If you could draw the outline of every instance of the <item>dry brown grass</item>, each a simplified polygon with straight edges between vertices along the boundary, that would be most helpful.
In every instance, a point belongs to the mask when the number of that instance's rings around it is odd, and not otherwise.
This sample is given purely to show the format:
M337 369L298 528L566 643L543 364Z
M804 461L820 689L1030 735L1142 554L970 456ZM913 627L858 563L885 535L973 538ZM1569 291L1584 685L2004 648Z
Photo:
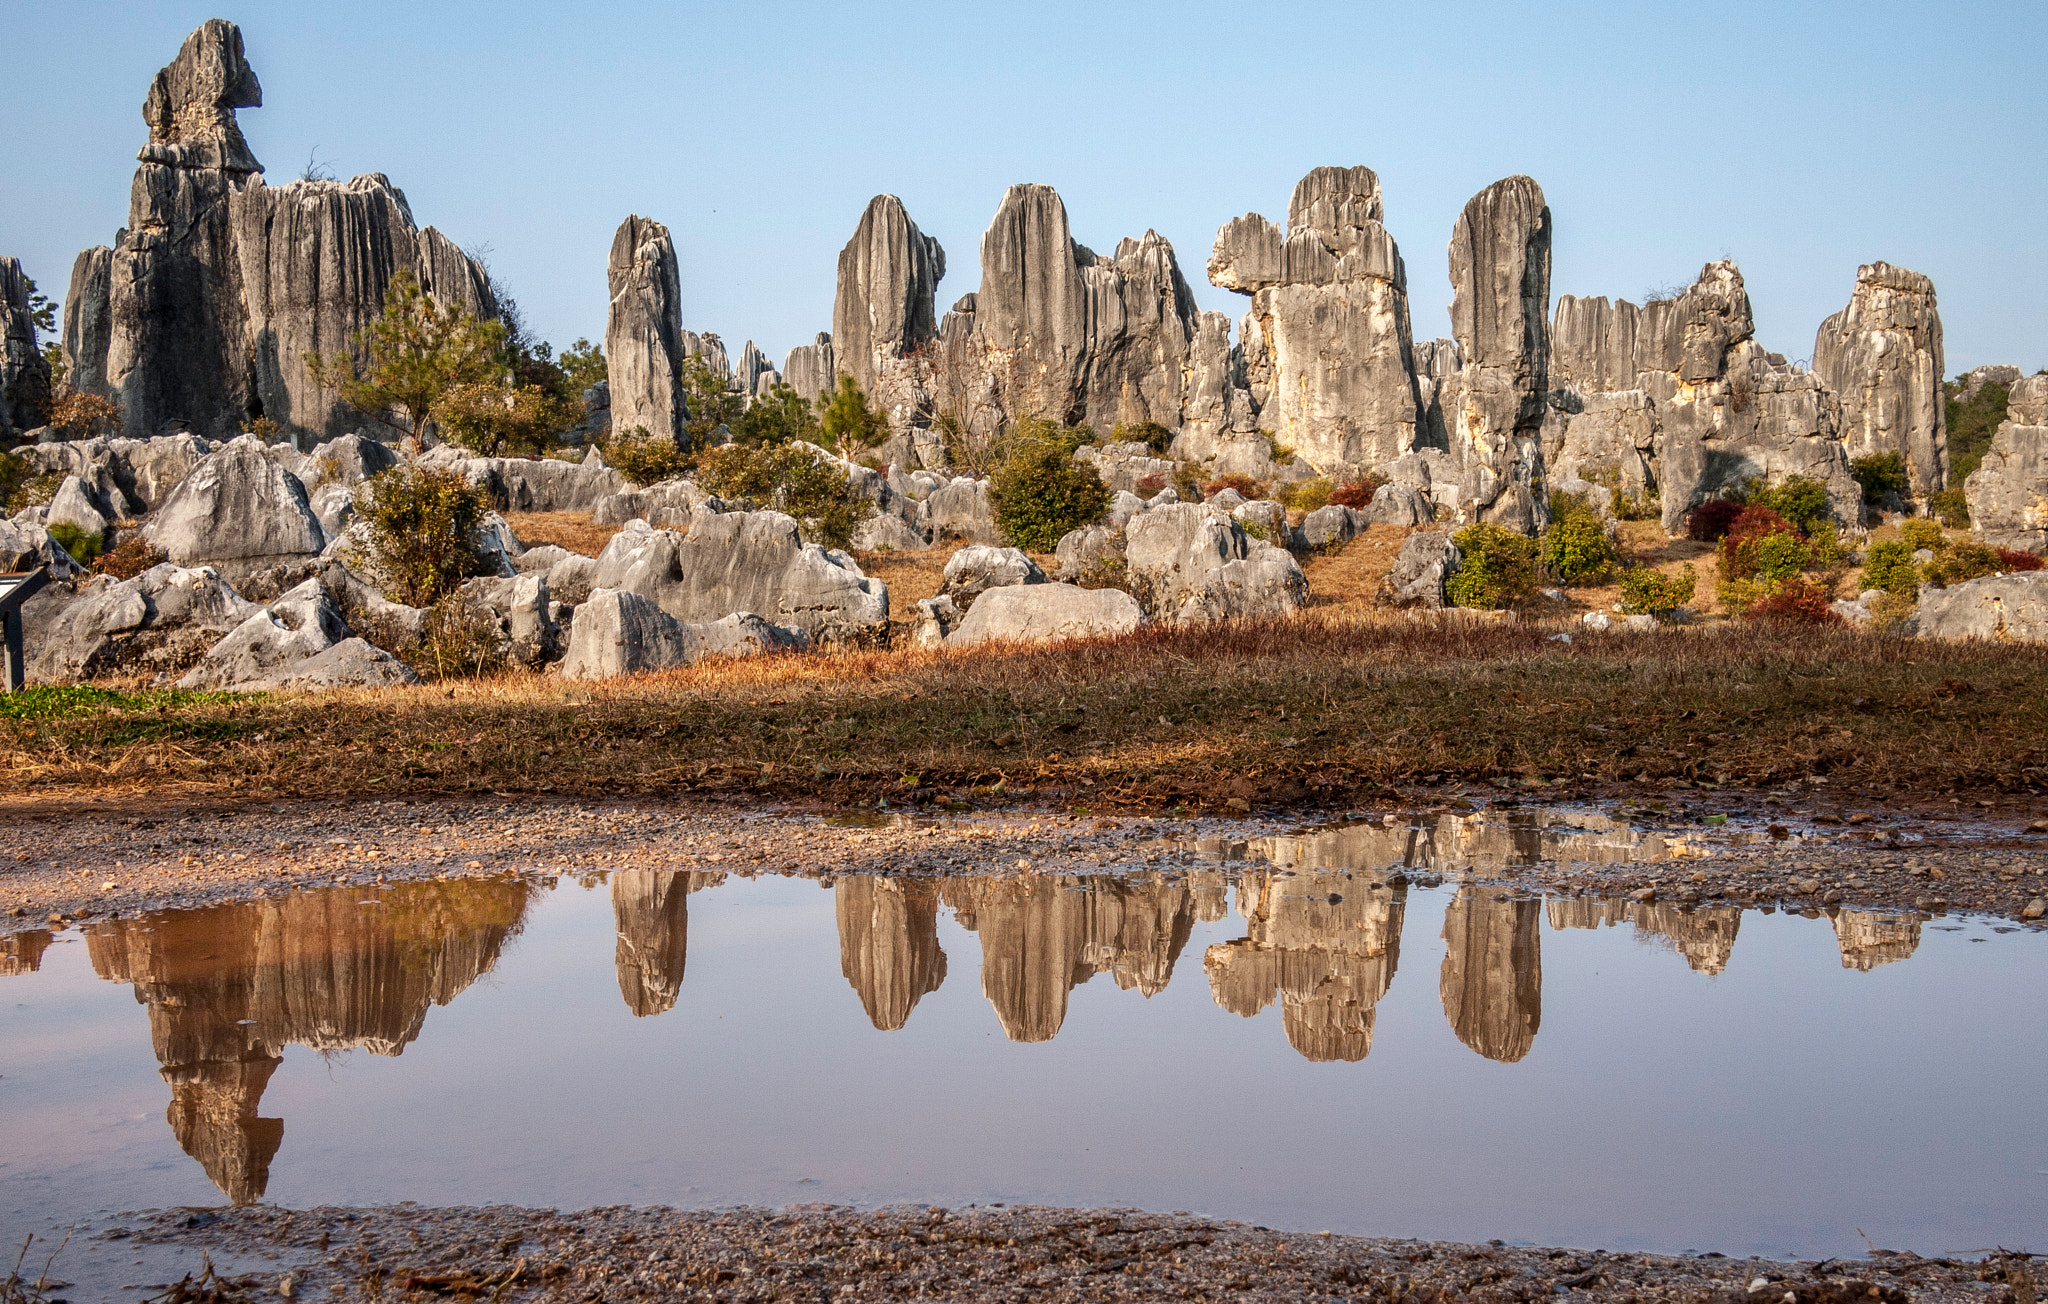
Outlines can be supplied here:
M506 513L505 518L522 544L528 547L553 544L583 555L596 557L618 531L619 527L593 524L590 513L568 512Z
M533 675L436 688L274 696L0 723L0 759L12 789L42 800L117 788L233 798L480 791L662 794L743 789L756 796L868 801L967 789L1032 790L1080 804L1219 805L1232 797L1353 802L1417 784L1486 779L1559 789L1633 779L1766 783L1802 775L1926 796L1952 789L2021 792L2048 786L2048 647L1930 643L1830 629L1791 630L1729 625L1640 636L1582 634L1570 645L1547 641L1554 626L1462 617L1349 619L1314 613L1301 618L1182 630L1154 628L1096 643L945 651L881 651L726 662L586 686Z

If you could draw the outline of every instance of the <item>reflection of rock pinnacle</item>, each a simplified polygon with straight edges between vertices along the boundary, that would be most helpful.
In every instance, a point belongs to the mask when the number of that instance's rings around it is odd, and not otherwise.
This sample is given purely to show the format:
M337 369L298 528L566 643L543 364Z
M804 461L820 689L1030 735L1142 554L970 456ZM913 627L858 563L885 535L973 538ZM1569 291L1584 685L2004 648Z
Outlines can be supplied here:
M1920 937L1920 922L1913 915L1880 913L1866 910L1843 909L1836 914L1832 922L1837 935L1843 966L1867 972L1880 965L1909 958L1917 948Z
M1290 878L1254 872L1240 881L1239 905L1248 922L1246 937L1210 947L1203 960L1215 1001L1223 1008L1249 1018L1280 996L1285 1034L1295 1049L1311 1061L1360 1061L1370 1052L1376 1004L1389 987L1397 964L1406 890L1336 874L1305 874Z
M841 875L833 884L843 973L860 998L874 1027L886 1031L902 1028L921 996L937 990L946 976L946 957L937 940L937 891L931 884L867 875Z
M86 933L91 962L101 978L134 983L137 999L148 1005L153 1047L173 1096L166 1118L185 1152L200 1162L215 1185L238 1204L261 1199L283 1132L283 1121L257 1117L261 1096L288 1042L325 1050L363 1047L376 1054L396 1055L419 1035L428 1007L448 1002L491 968L523 916L529 889L521 883L473 880L379 887L306 892L279 899L111 922Z
M1539 921L1542 903L1479 890L1469 886L1461 888L1446 910L1443 938L1446 944L1440 987L1445 1013L1459 1039L1486 1058L1515 1063L1529 1052L1539 1027L1541 979Z
M687 950L687 898L695 877L689 873L645 870L622 870L611 873L610 888L616 926L615 968L622 997L636 1018L661 1014L674 1006L684 976Z

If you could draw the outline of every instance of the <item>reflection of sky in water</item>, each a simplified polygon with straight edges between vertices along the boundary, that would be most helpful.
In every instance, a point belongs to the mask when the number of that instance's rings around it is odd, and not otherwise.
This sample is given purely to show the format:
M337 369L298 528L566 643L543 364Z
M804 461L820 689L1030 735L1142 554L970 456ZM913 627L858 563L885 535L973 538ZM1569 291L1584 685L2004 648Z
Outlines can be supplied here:
M1937 1252L2024 1241L2048 1213L2048 1145L2033 1128L2048 1052L2029 1034L2048 959L2035 937L1849 910L1816 918L1391 883L1370 872L1230 867L1132 879L742 879L629 871L591 889L476 882L325 891L12 942L0 1021L0 1232L91 1209L220 1201L582 1204L1022 1201L1180 1208L1311 1230L1772 1254L1857 1252L1859 1226L1880 1244ZM1277 844L1251 847L1255 863L1373 863L1377 853Z

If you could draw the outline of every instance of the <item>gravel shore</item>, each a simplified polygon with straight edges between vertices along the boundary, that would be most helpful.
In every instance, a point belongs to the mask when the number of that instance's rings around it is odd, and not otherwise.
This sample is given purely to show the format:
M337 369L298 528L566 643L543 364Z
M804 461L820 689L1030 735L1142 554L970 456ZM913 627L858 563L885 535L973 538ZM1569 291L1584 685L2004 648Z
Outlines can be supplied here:
M2031 1304L2036 1266L2026 1255L1961 1261L1879 1250L1868 1258L1814 1263L1464 1244L1279 1231L1176 1213L1034 1207L892 1207L868 1211L824 1205L706 1211L616 1207L570 1213L510 1207L432 1209L408 1205L377 1208L176 1210L126 1216L111 1237L203 1248L249 1263L253 1255L276 1265L235 1278L253 1294L361 1300L476 1298L543 1301L634 1300L942 1300L960 1301L1236 1300L1520 1301L1561 1298L1592 1301L1719 1300L1777 1304L1897 1304L1909 1300Z
M1708 806L1603 804L1566 810L1480 809L1460 800L1407 812L1360 812L1336 825L996 811L898 819L704 801L669 803L474 798L188 806L148 804L48 811L17 808L0 828L0 933L260 897L297 888L508 873L574 873L626 868L751 873L949 875L1131 872L1208 873L1300 864L1402 872L1425 882L1442 875L1539 891L1654 900L1680 906L1726 904L1780 908L1982 913L2024 921L2048 893L2048 836L2015 819L1875 821L1850 815L1724 815ZM1529 821L1551 824L1548 832L1528 833Z

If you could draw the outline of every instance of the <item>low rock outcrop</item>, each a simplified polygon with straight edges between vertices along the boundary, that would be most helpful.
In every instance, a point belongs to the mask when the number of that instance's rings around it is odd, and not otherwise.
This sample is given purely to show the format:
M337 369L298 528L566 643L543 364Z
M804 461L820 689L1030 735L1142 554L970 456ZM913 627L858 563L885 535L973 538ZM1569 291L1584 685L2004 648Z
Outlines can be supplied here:
M1008 585L1047 583L1047 577L1037 563L1020 549L983 546L971 546L957 551L948 561L943 573L942 594L956 604L961 611L970 611L976 597L987 590Z
M259 611L209 568L184 568L166 562L124 582L96 576L58 609L55 617L27 630L28 679L43 684L79 682L110 673L138 674L161 680L182 675L216 644Z
M1307 580L1287 550L1250 538L1236 520L1201 504L1177 504L1151 509L1126 525L1125 558L1129 583L1151 618L1178 623L1238 617L1285 614L1307 604Z
M1108 637L1129 633L1145 623L1143 610L1132 596L1117 589L1086 590L1063 582L1000 587L984 592L956 631L946 639L946 647L964 647L995 640L1046 641Z
M670 617L653 600L628 590L598 589L577 610L561 672L568 679L598 679L685 666L709 656L746 656L781 650L801 650L809 645L803 630L775 626L752 612L738 612L713 621L690 623Z
M248 572L317 557L327 542L301 481L265 454L262 442L245 436L209 456L182 480L143 531L144 537L178 565L212 564L231 579Z
M1928 588L1921 593L1917 615L1917 631L1921 637L1955 639L1971 638L2007 642L2048 642L2048 571L2034 571L1979 578L1945 588Z
M1458 567L1461 555L1449 531L1417 531L1406 539L1382 585L1382 601L1393 607L1435 611L1448 605L1445 583Z
M379 687L418 683L416 674L389 654L350 633L340 611L318 579L310 579L252 615L207 652L177 684L181 689L246 691L325 688L346 686Z

